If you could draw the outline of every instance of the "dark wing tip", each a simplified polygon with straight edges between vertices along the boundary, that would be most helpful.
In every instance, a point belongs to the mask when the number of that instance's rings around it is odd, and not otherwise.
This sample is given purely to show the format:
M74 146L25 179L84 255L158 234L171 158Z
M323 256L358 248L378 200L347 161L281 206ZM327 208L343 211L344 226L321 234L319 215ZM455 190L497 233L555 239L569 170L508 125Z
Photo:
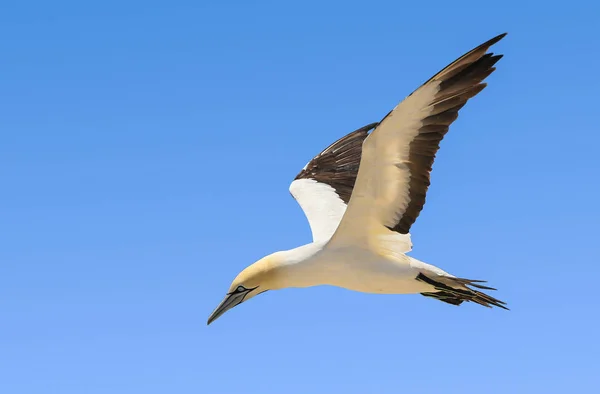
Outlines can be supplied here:
M379 123L380 122L376 122L369 124L358 129L353 132L354 133L363 132L367 132L376 127Z
M509 33L505 32L487 41L486 43L482 44L482 46L487 46L489 47L495 44L505 37L505 36Z
M503 33L501 34L496 36L483 43L477 47L470 52L474 52L483 49L485 49L486 52L488 48L489 48L497 43L505 37L508 33Z
M502 54L496 55L492 53L486 54L486 53L490 47L497 43L507 35L507 33L503 33L498 35L479 45L463 55L457 59L446 68L459 63L464 60L469 59L473 54L478 58L486 56L489 57L493 56L493 59L496 59L494 63L504 56Z

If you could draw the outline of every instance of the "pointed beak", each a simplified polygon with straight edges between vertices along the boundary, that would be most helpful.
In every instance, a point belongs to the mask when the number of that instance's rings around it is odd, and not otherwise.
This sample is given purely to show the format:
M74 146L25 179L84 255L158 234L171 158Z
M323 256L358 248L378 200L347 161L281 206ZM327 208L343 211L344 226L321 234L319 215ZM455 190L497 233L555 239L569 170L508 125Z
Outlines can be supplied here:
M228 294L225 298L219 305L212 313L208 318L207 325L209 325L229 310L243 302L245 297L249 291L244 291L246 292L241 292Z

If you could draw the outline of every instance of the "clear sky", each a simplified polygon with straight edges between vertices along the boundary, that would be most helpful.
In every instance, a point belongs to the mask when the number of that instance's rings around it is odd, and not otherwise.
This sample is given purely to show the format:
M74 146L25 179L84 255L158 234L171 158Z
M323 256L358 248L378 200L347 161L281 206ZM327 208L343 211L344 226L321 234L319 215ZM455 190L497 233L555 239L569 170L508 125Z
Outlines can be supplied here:
M5 394L310 393L593 393L600 387L598 278L600 274L600 176L598 108L600 52L596 2L312 1L37 1L4 2L0 9L0 390ZM266 254L310 242L310 230L301 210L286 189L299 170L328 143L359 127L378 120L416 87L465 51L504 31L510 34L493 49L505 55L485 90L463 109L439 151L425 208L413 228L413 256L464 277L488 280L512 311L490 310L470 303L455 307L417 295L376 296L327 287L268 292L227 313L208 328L205 321L239 271Z

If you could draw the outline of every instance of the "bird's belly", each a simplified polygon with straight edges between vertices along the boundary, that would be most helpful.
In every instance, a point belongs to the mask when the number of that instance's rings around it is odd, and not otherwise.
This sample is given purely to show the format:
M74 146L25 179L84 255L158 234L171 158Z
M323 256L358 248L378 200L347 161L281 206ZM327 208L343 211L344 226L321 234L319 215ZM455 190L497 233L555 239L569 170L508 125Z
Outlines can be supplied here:
M327 263L330 267L327 284L359 292L385 294L408 294L432 291L433 287L425 283L416 280L419 271L411 267L408 256L394 260L375 255L367 251L354 250L351 252L334 254Z

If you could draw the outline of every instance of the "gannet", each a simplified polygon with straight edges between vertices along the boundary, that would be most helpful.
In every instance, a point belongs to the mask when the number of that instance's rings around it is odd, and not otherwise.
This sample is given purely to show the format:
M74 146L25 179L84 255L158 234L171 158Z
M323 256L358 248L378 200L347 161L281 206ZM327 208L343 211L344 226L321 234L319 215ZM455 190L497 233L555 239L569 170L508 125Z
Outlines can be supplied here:
M454 305L469 301L488 307L494 306L506 309L505 303L477 290L496 290L481 284L486 281L459 278L437 267L406 255L413 249L409 230L424 206L433 163L441 141L463 106L487 86L482 81L495 70L494 66L502 56L486 51L504 37L505 33L495 37L473 49L450 64L409 95L380 121L361 128L336 141L311 160L300 172L291 184L289 190L302 209L309 223L314 242L289 250L276 252L261 259L243 270L233 281L224 299L208 318L208 325L232 308L268 290L329 285L367 293L392 294L420 294Z

